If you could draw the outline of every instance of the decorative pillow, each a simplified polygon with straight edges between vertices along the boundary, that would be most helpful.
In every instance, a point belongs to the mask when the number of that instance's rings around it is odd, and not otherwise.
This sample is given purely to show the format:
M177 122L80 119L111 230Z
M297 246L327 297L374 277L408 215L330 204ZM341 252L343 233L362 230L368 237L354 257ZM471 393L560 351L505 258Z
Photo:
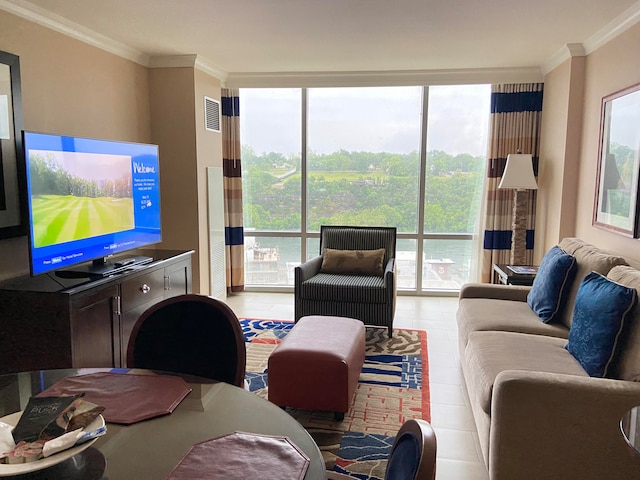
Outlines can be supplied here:
M616 355L613 360L610 370L612 376L617 379L623 380L640 382L640 309L637 305L625 321ZM607 278L622 285L635 289L638 296L640 293L640 270L629 266L620 265L612 268L607 275Z
M530 291L527 297L527 303L536 314L541 318L544 323L548 323L559 317L566 302L567 294L574 279L577 268L575 258L555 245L545 255L542 260Z
M609 376L609 367L614 356L618 342L626 320L637 303L637 293L635 289L623 286L595 272L592 272L585 277L579 287L575 302L573 320L566 348L579 362L588 374L593 377L604 377Z
M370 275L383 275L383 261L385 253L385 248L373 250L340 250L325 248L323 251L323 259L320 272L325 273L355 274Z

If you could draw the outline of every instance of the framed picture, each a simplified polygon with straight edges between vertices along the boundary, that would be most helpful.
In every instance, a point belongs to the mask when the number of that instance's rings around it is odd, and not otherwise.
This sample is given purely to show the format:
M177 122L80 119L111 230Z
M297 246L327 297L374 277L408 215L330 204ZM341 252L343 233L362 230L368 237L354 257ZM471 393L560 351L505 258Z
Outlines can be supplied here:
M22 144L21 133L23 125L20 78L19 56L0 51L0 239L26 235L27 229L26 178L22 156Z
M640 84L602 98L602 104L599 155L593 219L593 225L605 229L627 236L637 238L639 233L638 228L638 202L640 159Z

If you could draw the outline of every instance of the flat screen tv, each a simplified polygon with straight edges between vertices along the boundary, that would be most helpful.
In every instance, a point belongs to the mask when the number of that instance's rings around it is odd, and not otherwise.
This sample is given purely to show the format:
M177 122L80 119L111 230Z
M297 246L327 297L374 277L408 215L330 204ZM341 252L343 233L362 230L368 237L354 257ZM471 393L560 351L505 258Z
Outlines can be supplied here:
M143 257L121 258L119 262L109 260L113 255L157 243L161 241L161 224L158 145L95 139L22 131L26 165L30 238L30 260L31 274L36 275L52 271L74 273L72 266L81 266L74 271L80 276L105 276L136 262L152 261Z

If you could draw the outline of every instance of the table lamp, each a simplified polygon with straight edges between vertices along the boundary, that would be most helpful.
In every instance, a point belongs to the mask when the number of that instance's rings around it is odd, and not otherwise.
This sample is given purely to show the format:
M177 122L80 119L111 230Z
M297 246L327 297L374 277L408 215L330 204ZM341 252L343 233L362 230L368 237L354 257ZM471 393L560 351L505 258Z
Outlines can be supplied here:
M505 169L500 183L498 187L499 189L507 188L515 190L514 197L512 223L512 234L510 263L513 265L526 265L526 241L528 198L527 190L537 189L537 185L533 169L532 154L522 154L518 149L518 153L508 155Z

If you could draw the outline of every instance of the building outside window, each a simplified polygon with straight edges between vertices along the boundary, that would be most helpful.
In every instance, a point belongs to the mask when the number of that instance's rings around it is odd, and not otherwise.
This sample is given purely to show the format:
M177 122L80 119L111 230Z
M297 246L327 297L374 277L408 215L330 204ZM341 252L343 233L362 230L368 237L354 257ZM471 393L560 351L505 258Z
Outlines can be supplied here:
M456 291L469 279L476 260L472 240L478 224L486 156L490 93L490 85L463 86L240 89L245 241L245 283L248 287L292 287L294 267L304 260L319 254L319 229L322 224L395 226L398 230L397 261L398 288L407 292Z

